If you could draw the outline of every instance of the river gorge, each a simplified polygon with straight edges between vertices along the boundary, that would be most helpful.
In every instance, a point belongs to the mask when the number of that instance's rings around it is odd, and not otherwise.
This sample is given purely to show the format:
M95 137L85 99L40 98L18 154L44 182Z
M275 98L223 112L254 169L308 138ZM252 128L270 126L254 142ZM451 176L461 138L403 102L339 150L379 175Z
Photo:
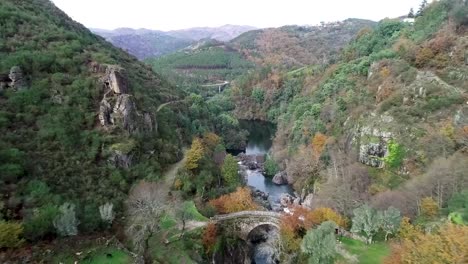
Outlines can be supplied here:
M248 243L251 248L251 262L257 264L264 264L279 263L279 249L278 245L279 237L279 233L277 229L270 226L261 226L253 230ZM272 145L272 139L275 133L275 127L273 124L261 121L248 121L242 120L241 127L249 131L248 141L245 153L248 156L254 156L261 157L267 155ZM268 203L273 210L282 210L280 203L281 196L285 194L294 195L294 191L290 185L278 185L272 182L271 178L265 176L261 169L247 169L245 174L247 185L267 195Z

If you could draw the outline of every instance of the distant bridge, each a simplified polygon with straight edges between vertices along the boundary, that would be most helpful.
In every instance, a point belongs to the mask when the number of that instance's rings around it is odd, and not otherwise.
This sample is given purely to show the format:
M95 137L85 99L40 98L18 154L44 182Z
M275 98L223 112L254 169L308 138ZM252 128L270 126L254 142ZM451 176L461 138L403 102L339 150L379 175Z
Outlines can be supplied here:
M218 92L221 93L222 89L229 84L231 83L229 81L225 81L222 83L211 84L203 85L199 85L202 87L218 87Z
M237 236L243 240L247 241L251 232L258 227L267 225L275 228L280 229L281 215L283 214L269 211L242 211L234 213L222 215L217 215L211 218L211 220L222 226L226 232Z

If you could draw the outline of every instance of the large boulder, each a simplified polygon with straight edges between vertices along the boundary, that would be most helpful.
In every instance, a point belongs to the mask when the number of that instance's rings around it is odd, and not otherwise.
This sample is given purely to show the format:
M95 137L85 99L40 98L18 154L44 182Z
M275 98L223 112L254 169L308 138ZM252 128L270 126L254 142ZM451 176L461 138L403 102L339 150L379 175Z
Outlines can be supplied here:
M281 207L288 207L292 205L293 205L295 199L296 198L291 195L286 193L282 193L280 196L280 200L279 200Z
M19 66L13 66L10 70L10 72L8 76L11 81L10 86L19 91L27 89L26 81L22 70Z
M109 156L108 160L113 166L126 169L130 168L133 164L135 160L134 159L134 150L136 147L136 142L132 140L128 140L122 142L111 145L109 149Z
M275 174L275 175L272 180L272 182L278 185L283 185L288 184L287 174L286 171L282 171Z
M384 164L383 159L381 159L385 156L387 149L384 142L380 143L371 143L363 145L360 146L359 159L360 162L369 166L380 168L382 168Z
M312 193L309 194L303 199L302 204L305 208L306 207L312 209L313 201L314 194Z

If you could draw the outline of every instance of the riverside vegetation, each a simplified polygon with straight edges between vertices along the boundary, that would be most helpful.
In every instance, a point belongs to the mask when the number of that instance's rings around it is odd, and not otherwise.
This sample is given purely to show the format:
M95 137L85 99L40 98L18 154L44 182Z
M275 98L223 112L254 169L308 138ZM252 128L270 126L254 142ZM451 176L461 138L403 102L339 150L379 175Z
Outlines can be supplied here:
M376 22L354 19L312 27L293 26L249 31L228 42L205 40L172 54L142 62L113 46L72 20L47 0L5 1L0 4L0 162L0 262L42 261L47 262L132 263L236 263L253 258L245 241L223 232L223 227L208 220L214 215L249 210L265 210L255 200L239 173L238 160L225 150L242 150L246 147L247 132L241 129L239 119L270 121L276 125L276 133L265 163L266 175L272 177L278 173L296 190L298 202L289 204L279 227L274 260L284 263L465 263L468 246L468 1L442 0L429 4L424 0L411 23L398 18ZM222 93L204 84L229 82ZM183 159L181 166L170 167Z

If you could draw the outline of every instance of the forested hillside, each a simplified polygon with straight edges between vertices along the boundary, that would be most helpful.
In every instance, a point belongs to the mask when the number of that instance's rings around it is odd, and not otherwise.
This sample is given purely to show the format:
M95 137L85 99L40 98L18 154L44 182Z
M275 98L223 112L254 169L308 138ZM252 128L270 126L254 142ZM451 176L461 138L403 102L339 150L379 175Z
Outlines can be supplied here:
M0 4L0 84L0 188L2 195L0 199L0 218L10 221L22 220L25 238L31 242L57 234L52 222L60 212L58 207L64 204L73 204L80 223L79 232L99 231L103 226L99 219L99 207L107 203L113 204L115 212L120 215L122 204L130 187L137 179L146 178L158 179L163 169L180 159L182 146L190 139L188 117L181 109L157 111L158 106L165 102L183 99L183 93L133 57L114 47L69 18L47 0L5 1Z
M72 20L48 0L1 0L0 12L0 263L386 263L466 263L468 240L468 0L423 1L418 11L409 16L376 22L354 19L317 26L293 26L249 31L228 42L204 38L175 53L141 62ZM203 28L179 34L207 34ZM139 36L149 32L129 30ZM226 27L238 34L236 27Z
M193 41L189 39L179 38L168 35L164 32L160 31L147 30L119 29L111 31L96 29L91 29L94 33L103 37L108 41L117 47L119 47L141 60L158 57L171 53L189 46Z
M468 159L467 152L468 106L468 34L467 1L445 0L423 6L414 23L391 19L380 21L376 27L360 30L350 43L342 51L337 59L326 65L311 61L299 63L280 57L276 62L284 61L279 65L263 60L256 62L269 67L237 80L231 92L236 101L236 113L239 118L270 120L278 125L271 154L287 176L288 182L305 197L304 204L311 209L327 207L353 219L353 232L359 214L358 207L368 203L367 212L393 207L415 224L414 229L423 230L442 224L445 217L457 215L459 223L467 221L466 208L460 201L465 200L468 183ZM423 254L416 241L424 241L424 234L409 243L402 243L389 263L407 263L411 259L416 263L431 262L432 255L423 261L409 254ZM290 253L294 255L299 246L290 238L296 235L285 232L282 237L290 241Z

